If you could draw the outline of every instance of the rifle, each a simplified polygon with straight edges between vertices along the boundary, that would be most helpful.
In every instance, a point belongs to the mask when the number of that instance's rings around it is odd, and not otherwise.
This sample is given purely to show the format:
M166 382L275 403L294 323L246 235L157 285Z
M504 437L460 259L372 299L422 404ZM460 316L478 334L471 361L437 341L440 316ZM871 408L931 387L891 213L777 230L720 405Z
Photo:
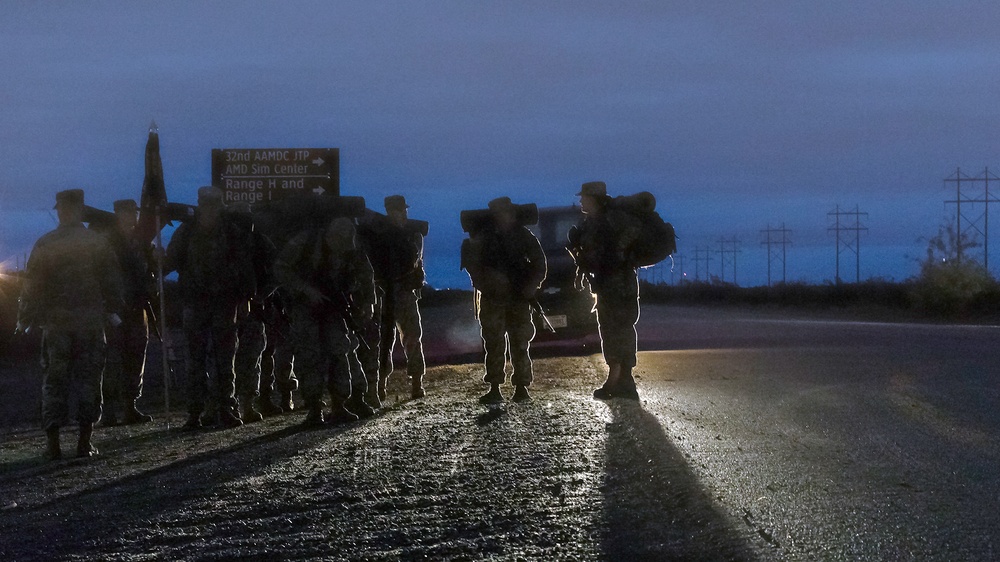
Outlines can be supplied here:
M333 292L332 298L324 295L334 312L340 316L344 321L349 331L357 335L360 345L364 346L367 350L371 351L372 347L367 340L373 331L377 334L378 330L377 325L373 319L365 323L367 325L360 325L351 311L353 307L352 302L348 295L341 291Z
M532 298L529 301L532 310L542 319L545 330L550 333L555 333L556 331L547 317L544 310L540 304L537 298Z

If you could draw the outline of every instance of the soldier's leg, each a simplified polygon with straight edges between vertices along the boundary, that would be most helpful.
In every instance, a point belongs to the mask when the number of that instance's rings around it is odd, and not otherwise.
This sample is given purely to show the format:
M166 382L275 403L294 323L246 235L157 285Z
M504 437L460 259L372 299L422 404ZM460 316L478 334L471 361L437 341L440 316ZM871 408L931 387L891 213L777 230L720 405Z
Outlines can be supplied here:
M128 351L126 348L127 342L124 322L116 327L110 327L106 330L107 344L107 354L102 385L103 403L102 424L106 426L116 426L119 421L117 413L121 410L124 415L125 393L125 364Z
M375 300L373 316L376 321L370 330L360 335L363 344L357 348L357 355L366 377L366 384L365 401L374 408L381 408L381 399L379 390L380 368L380 352L381 324L377 322L380 316L380 308L379 299Z
M236 391L242 412L242 417L245 422L259 421L263 419L263 415L256 409L256 399L260 396L262 364L262 356L266 345L264 327L263 322L252 318L244 318L238 327L237 346L234 363Z
M65 332L54 330L44 330L42 347L42 362L45 368L43 377L42 394L42 424L47 436L47 458L54 460L61 456L59 445L59 428L68 423L68 405L70 382L69 374L72 344L70 336Z
M208 345L211 332L211 318L205 307L184 307L183 315L184 331L187 345L186 378L186 396L188 419L182 428L190 430L201 427L200 416L204 410L208 388L207 381L207 375Z
M605 361L609 366L608 378L602 387L594 391L594 397L602 399L613 397L618 393L619 388L623 388L623 395L634 395L635 387L631 372L636 362L637 338L635 327L639 312L638 298L608 294L598 295L597 306L599 329Z
M91 330L78 333L74 344L73 377L78 389L78 398L77 419L80 431L77 449L77 457L88 457L97 454L97 450L91 443L93 425L100 419L102 408L102 373L104 368L106 348L103 330Z
M264 341L265 345L260 358L260 375L259 395L256 400L258 409L263 416L269 416L281 414L281 407L273 402L273 392L275 388L275 338L266 323L264 327L265 333Z
M394 369L392 357L397 337L395 311L391 303L386 300L383 300L380 317L379 327L380 331L379 348L379 377L383 387L387 382Z
M295 364L301 391L307 411L304 423L308 425L323 424L323 396L328 367L327 353L320 338L320 326L306 309L293 308L290 312L291 322L289 337L294 346Z
M237 340L236 325L236 315L237 303L215 305L212 321L212 340L215 362L215 372L216 377L215 394L219 405L220 423L226 427L233 427L243 424L239 414L236 396L235 377L235 360Z
M412 384L413 397L417 398L424 395L422 380L425 373L425 361L422 346L422 326L417 297L413 290L398 292L396 300L397 314L397 326L399 330L406 358L407 372Z
M323 331L325 346L329 353L330 360L328 372L326 372L328 389L331 397L331 409L329 420L334 423L357 420L357 416L347 410L345 406L351 395L351 372L349 355L353 349L346 325L343 320L337 318L329 321L325 326Z
M123 394L124 398L124 422L128 424L150 422L153 418L139 411L136 406L136 401L141 397L142 391L146 353L148 342L148 327L145 316L145 312L140 310L137 314L127 320L123 317L123 333L124 339L122 353Z
M507 317L508 333L511 362L513 367L512 382L516 387L526 387L530 385L533 379L532 363L529 352L530 343L535 335L535 327L532 321L532 312L529 302L514 302L507 307Z
M375 411L371 404L367 402L366 398L368 393L368 384L367 377L362 364L358 356L358 347L347 352L348 365L351 388L351 394L346 406L349 410L360 418L366 418L375 414ZM356 336L351 335L352 343L357 340Z
M505 370L507 341L506 324L503 304L499 305L483 297L480 301L480 313L481 333L484 344L485 354L485 370L484 381L490 384L490 390L479 399L480 403L487 404L503 403L503 397L500 393L500 388L506 377Z

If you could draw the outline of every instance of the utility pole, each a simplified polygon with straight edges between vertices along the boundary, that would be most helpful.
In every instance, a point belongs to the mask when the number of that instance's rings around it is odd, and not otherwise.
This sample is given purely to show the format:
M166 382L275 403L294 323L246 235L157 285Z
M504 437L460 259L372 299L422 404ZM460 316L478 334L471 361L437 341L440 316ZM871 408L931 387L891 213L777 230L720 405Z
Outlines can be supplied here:
M767 269L768 287L772 285L771 278L771 274L772 256L775 256L772 250L772 245L776 246L780 244L781 251L780 257L782 268L782 283L786 283L786 248L790 243L788 236L792 231L785 228L784 222L781 227L772 229L769 224L761 233L765 235L765 240L761 244L767 246Z
M709 276L708 272L709 270L708 265L712 260L709 249L696 246L694 250L694 258L696 270L696 281L700 280L701 263L704 262L705 266L706 277Z
M733 280L733 284L738 286L737 279L737 255L742 252L738 249L739 241L735 236L730 239L721 238L717 241L721 247L717 252L720 256L720 264L721 280L725 282L725 271L727 263L732 264ZM731 247L727 249L727 244Z
M835 217L835 223L833 227L828 228L828 231L835 231L837 236L836 257L836 284L841 283L840 270L840 257L842 248L853 251L856 257L856 283L860 283L860 233L869 229L861 224L861 216L868 216L868 212L860 212L857 205L853 211L841 211L838 204L835 211L827 214ZM854 225L842 223L841 217L854 217Z
M983 176L970 177L961 173L959 168L955 174L944 180L945 183L956 183L956 195L954 200L946 200L945 204L956 204L956 258L960 264L964 253L964 246L962 238L964 234L962 224L963 218L967 225L966 230L971 230L982 236L984 249L983 258L984 268L988 270L989 248L988 250L989 203L1000 201L990 194L989 185L991 180L1000 180L996 175L990 173L988 167L984 169ZM973 184L983 182L984 190L982 198L977 199L964 196L961 189L962 184ZM980 203L984 204L984 210L982 214L971 218L962 212L962 203L971 204Z

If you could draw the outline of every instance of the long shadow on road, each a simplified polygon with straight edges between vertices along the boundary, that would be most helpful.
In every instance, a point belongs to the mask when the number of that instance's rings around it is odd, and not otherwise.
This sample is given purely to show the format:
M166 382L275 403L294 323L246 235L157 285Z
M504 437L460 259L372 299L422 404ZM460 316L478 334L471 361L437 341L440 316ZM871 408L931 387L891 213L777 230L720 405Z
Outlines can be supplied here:
M606 445L606 474L603 490L606 522L603 549L607 558L613 560L755 560L756 556L744 537L732 526L729 519L714 503L654 415L644 410L639 403L625 400L613 400L609 404L614 421L609 424Z

